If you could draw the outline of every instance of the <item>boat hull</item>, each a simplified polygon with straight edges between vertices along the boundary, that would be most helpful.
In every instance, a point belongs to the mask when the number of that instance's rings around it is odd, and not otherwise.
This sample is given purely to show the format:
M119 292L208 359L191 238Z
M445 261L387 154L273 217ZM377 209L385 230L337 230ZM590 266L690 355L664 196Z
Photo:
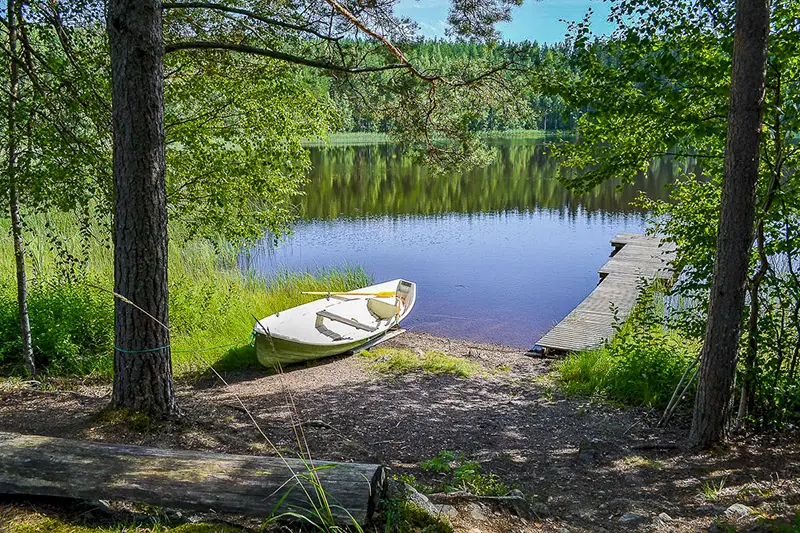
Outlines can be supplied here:
M261 365L268 367L274 367L278 365L287 365L339 355L355 349L387 333L382 331L379 335L365 340L360 340L334 345L312 345L300 343L275 336L256 334L255 342L256 354Z
M391 330L396 330L399 323L410 311L414 304L416 296L416 285L403 279L383 283L350 291L357 294L342 293L313 301L259 320L254 327L256 354L260 363L270 368L343 354L379 339ZM383 293L387 291L395 293L394 298L364 296L363 293Z

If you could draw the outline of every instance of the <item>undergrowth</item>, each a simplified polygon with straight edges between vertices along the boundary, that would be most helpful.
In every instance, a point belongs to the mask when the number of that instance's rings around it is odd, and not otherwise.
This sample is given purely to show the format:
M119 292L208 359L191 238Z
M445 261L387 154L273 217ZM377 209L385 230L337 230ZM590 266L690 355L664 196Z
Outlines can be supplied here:
M371 350L360 352L359 355L369 360L368 368L374 371L387 374L399 375L414 372L419 372L439 375L444 374L450 374L462 377L469 377L481 374L482 370L479 365L466 359L446 354L439 351L426 351L420 354L411 350L378 348Z
M212 364L221 371L258 364L250 341L254 320L314 299L300 291L342 291L368 285L371 279L360 269L347 267L313 272L284 272L267 279L251 273L242 273L237 264L238 251L225 242L193 239L179 227L170 227L169 269L171 350L175 375L200 372ZM114 330L113 257L110 243L96 235L108 235L108 230L99 223L89 232L69 216L30 215L27 219L27 253L29 272L29 308L34 354L38 370L49 376L90 376L109 378L113 371ZM19 330L14 260L6 222L0 221L0 375L23 375Z
M510 492L510 488L504 484L495 473L483 473L481 465L477 462L467 460L463 454L450 451L444 449L438 456L422 462L419 467L425 472L438 473L442 478L437 486L431 488L435 491L450 492L464 491L479 496L505 496Z
M230 525L202 523L188 523L172 526L164 524L158 521L147 523L139 523L127 521L122 521L109 524L103 524L75 519L69 519L45 514L28 510L24 511L16 511L10 508L6 517L0 525L0 530L4 533L242 533L247 530ZM0 508L0 514L4 509Z
M613 338L600 348L583 351L571 354L556 366L560 388L568 395L601 396L608 399L630 405L661 408L667 404L683 374L695 357L700 347L700 343L665 327L664 306L656 287L650 286L642 292L637 304L627 320L616 327L616 333ZM692 405L692 399L686 397L684 405ZM686 395L694 395L691 388Z

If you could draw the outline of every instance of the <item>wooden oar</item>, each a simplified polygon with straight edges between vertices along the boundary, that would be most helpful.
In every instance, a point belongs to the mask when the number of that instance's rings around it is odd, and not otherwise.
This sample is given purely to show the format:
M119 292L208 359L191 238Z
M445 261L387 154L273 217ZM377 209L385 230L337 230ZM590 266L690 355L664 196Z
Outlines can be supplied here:
M363 292L333 292L311 291L305 291L300 294L309 295L336 296L372 296L382 298L390 298L396 296L396 291Z

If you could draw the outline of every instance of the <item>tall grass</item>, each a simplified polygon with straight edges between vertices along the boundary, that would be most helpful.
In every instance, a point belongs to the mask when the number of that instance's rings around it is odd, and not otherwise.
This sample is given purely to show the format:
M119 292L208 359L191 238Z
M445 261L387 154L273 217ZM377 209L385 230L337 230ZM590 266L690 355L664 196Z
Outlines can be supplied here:
M666 328L663 298L655 287L648 287L642 293L635 308L626 321L618 326L615 336L601 347L571 354L557 365L558 380L563 391L569 395L601 396L625 404L658 408L666 406L686 369L694 359L700 347L699 341L685 337L676 331Z
M202 370L210 363L223 370L256 364L255 352L249 345L255 317L260 318L314 299L299 293L303 291L335 291L348 290L369 284L369 278L361 269L348 267L310 272L284 272L267 279L252 273L241 273L236 264L237 250L228 243L193 239L177 226L170 227L169 271L171 344L176 375ZM109 292L113 287L113 259L107 224L96 222L82 227L74 216L39 214L27 217L26 243L30 282L30 314L35 356L38 364L51 374L110 376L113 369L113 298ZM7 375L21 371L14 257L7 222L0 221L0 366Z

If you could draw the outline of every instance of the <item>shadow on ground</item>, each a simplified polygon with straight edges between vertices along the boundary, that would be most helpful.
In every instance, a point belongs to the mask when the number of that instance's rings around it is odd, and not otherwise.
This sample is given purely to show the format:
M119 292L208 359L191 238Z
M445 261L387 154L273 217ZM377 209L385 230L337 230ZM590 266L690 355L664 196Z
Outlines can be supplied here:
M419 464L447 449L481 463L484 472L495 472L508 486L517 486L540 505L540 525L518 531L666 531L698 531L707 529L731 504L742 503L763 517L789 516L800 504L800 444L790 436L766 437L707 453L695 453L680 448L689 428L681 417L666 431L653 426L660 414L621 408L585 399L567 399L556 393L544 377L551 363L504 351L494 352L470 348L464 353L487 368L486 376L463 379L450 376L412 375L389 377L366 372L359 357L342 358L276 375L248 371L226 375L230 387L207 379L181 385L180 402L185 414L179 421L157 423L146 431L100 424L92 414L106 404L102 389L65 393L20 392L0 395L0 430L158 446L249 454L298 453L298 442L317 459L360 462L379 462L390 466L395 473L413 475L429 485L437 483L437 475L420 471ZM273 444L266 443L250 421L252 416ZM655 519L660 513L670 515L668 524Z

